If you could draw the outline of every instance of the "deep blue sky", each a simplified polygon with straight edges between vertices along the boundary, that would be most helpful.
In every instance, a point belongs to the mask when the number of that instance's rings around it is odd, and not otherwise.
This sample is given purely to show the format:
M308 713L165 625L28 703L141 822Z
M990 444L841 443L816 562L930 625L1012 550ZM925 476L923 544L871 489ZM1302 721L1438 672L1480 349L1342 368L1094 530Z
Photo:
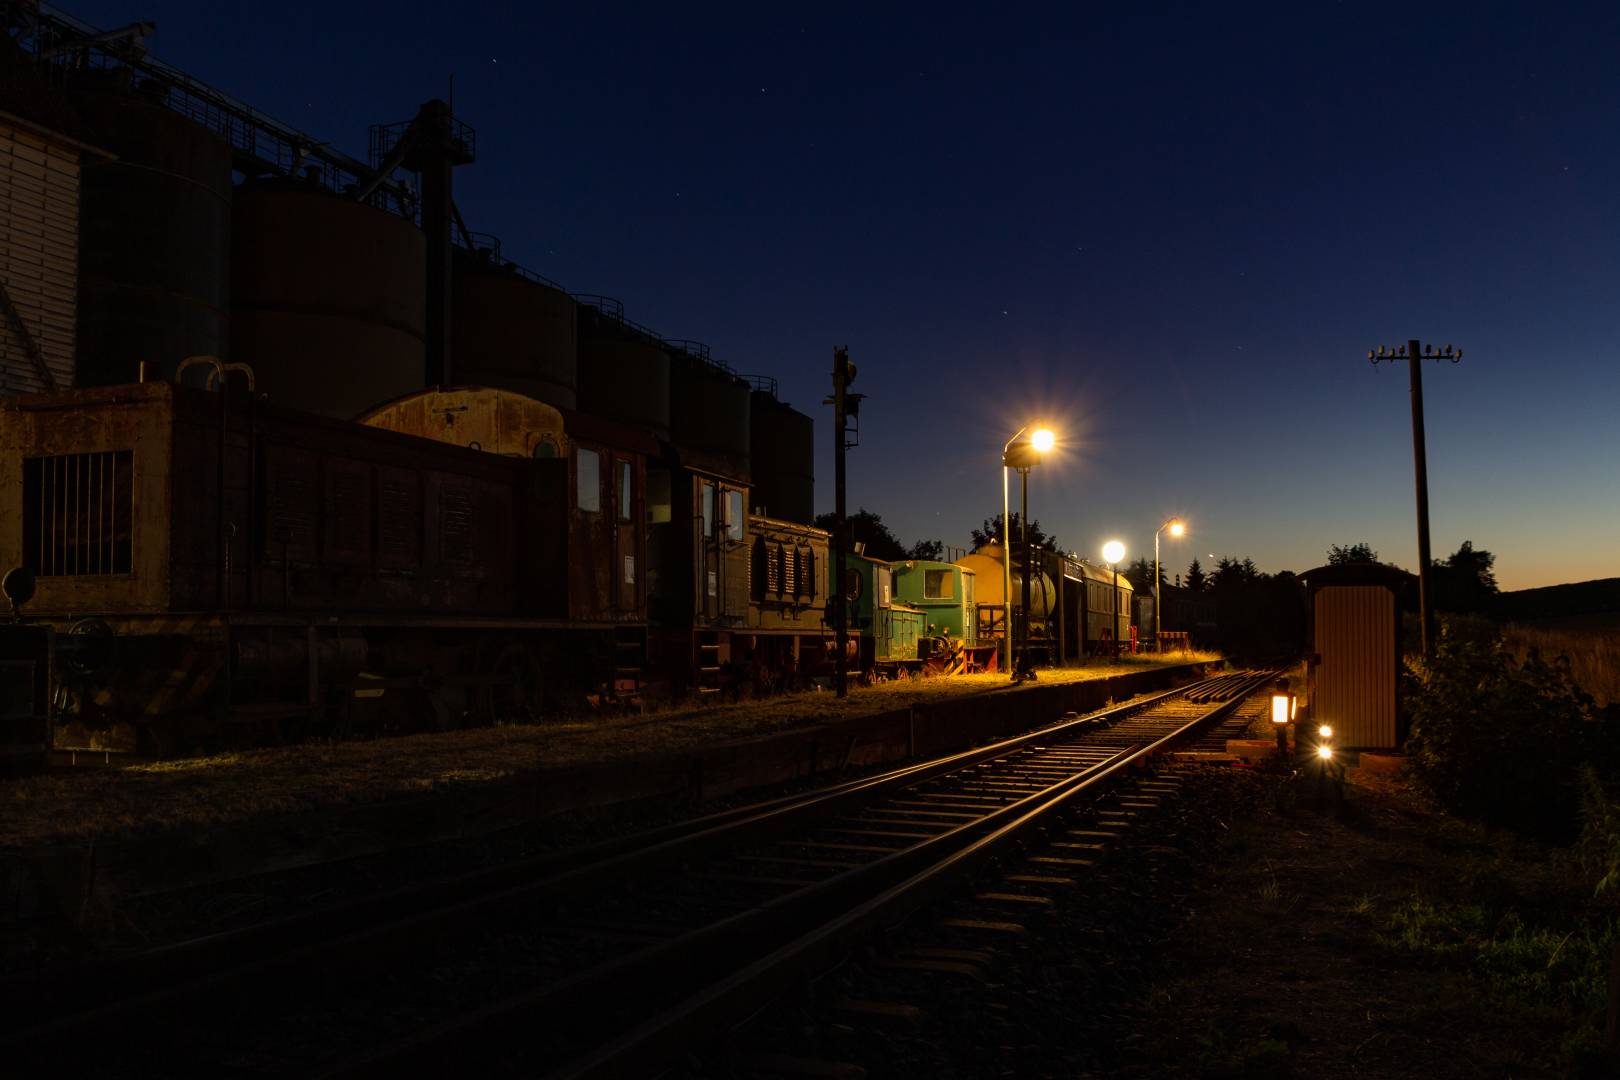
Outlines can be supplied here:
M877 510L902 538L966 543L969 528L999 508L999 446L1027 417L1048 416L1064 437L1064 453L1032 473L1032 516L1088 558L1111 536L1151 556L1152 529L1171 512L1187 516L1193 535L1163 549L1173 571L1195 555L1249 555L1266 571L1317 566L1331 543L1369 542L1387 560L1416 567L1407 373L1366 363L1367 347L1414 337L1466 347L1465 361L1425 369L1434 554L1444 557L1465 538L1493 551L1506 589L1620 574L1620 375L1614 362L1620 311L1620 8L1612 4L1414 4L907 6L494 5L86 0L64 7L99 26L155 20L154 54L361 158L369 122L404 120L455 77L455 111L478 130L479 162L457 173L458 201L472 229L500 234L506 254L575 290L620 296L630 317L673 337L702 339L737 370L780 377L784 398L818 420L818 506L831 507L830 348L849 344L864 393L862 446L851 454L850 504Z

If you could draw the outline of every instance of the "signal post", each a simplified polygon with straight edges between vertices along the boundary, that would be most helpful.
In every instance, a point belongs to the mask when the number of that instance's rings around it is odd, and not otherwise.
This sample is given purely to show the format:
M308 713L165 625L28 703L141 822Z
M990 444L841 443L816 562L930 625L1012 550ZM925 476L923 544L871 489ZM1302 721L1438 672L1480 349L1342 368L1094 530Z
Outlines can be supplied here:
M864 395L849 393L848 388L855 378L857 369L849 361L847 346L834 348L832 373L833 395L824 401L835 408L835 517L833 580L828 590L829 599L836 596L836 694L840 699L848 696L847 661L849 621L846 581L846 550L849 546L846 498L846 450L858 445L858 422L859 404ZM852 441L848 422L851 417L856 419L855 437Z

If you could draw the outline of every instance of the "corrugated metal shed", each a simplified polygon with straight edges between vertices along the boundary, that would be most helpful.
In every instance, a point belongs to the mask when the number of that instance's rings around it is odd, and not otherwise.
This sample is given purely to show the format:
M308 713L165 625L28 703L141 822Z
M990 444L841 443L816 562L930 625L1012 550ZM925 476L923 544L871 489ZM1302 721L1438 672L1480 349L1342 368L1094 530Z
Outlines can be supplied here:
M79 202L79 145L68 139L59 140L26 123L0 113L0 285L6 294L0 298L0 393L32 393L69 388L73 385L78 264Z
M1373 564L1343 564L1314 569L1305 574L1311 602L1309 676L1313 722L1332 725L1337 744L1349 748L1384 749L1398 747L1404 739L1397 692L1400 657L1398 596L1412 576L1396 568Z

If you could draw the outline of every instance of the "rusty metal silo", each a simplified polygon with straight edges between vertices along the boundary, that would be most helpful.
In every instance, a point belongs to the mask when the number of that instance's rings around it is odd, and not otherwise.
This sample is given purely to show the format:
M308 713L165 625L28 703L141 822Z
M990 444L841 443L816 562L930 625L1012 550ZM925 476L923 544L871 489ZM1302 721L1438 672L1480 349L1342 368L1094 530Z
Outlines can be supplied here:
M473 253L457 250L452 275L454 368L458 382L511 389L554 406L571 410L578 407L578 319L576 302L566 292L500 259L498 248L483 248Z
M582 411L646 429L659 438L669 438L671 397L670 357L657 338L596 305L607 298L591 298L598 303L582 303L578 310L578 408Z
M168 376L186 356L227 354L229 260L231 236L232 154L226 142L167 106L168 86L153 77L132 86L133 73L127 69L79 72L72 83L74 104L87 125L87 140L116 154L116 159L88 162L81 175L77 383L84 386L134 382L140 360L152 363Z
M425 279L426 243L422 232L409 220L314 186L291 181L246 183L236 191L233 217L231 359L251 364L259 387L274 402L336 418L349 419L372 406L422 388L424 383L426 312Z
M751 394L750 440L754 506L763 508L773 518L807 524L814 524L814 424L812 419L780 401L771 389L754 389Z
M711 363L705 355L697 351L696 343L670 343L671 379L671 439L678 447L698 450L724 460L733 475L743 479L750 475L750 387L745 381Z

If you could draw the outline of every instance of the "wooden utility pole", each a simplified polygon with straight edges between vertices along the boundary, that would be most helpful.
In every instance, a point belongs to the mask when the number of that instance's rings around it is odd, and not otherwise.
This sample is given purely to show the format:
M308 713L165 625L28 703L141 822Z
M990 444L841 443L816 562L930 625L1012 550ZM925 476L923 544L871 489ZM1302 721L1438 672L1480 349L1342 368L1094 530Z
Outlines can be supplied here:
M1383 346L1368 351L1368 358L1375 366L1381 360L1408 359L1411 399L1419 556L1419 602L1423 657L1431 658L1434 633L1432 603L1430 539L1425 437L1421 374L1421 359L1447 359L1455 363L1460 362L1463 351L1448 344L1438 353L1431 344L1425 350L1417 339L1409 339L1407 345L1390 350Z

